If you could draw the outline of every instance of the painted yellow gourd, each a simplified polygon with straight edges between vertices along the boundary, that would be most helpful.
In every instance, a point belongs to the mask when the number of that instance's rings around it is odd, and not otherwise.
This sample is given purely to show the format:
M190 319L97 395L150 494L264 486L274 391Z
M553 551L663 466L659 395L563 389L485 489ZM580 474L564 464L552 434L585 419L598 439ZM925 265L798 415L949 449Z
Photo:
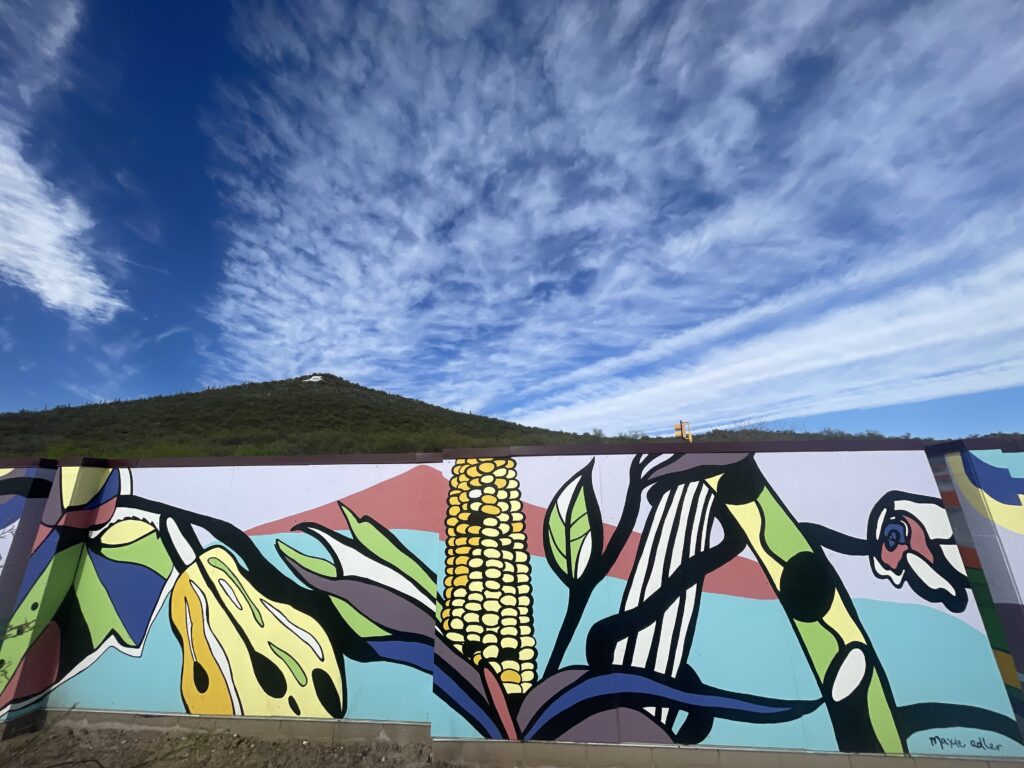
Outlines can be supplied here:
M271 601L254 587L228 551L220 546L205 550L177 579L171 593L170 615L174 631L182 645L183 657L181 691L188 712L200 714L324 717L342 717L344 698L341 668L322 626L312 617L287 604Z

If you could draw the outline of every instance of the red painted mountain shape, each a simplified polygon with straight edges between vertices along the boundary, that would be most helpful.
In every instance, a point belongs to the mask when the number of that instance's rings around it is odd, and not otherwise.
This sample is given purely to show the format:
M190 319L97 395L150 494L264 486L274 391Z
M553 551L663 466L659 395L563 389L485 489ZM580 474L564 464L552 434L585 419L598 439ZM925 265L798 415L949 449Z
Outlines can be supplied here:
M366 489L342 498L340 502L360 516L369 516L386 528L440 532L447 507L448 481L441 472L432 467L421 465ZM335 530L347 530L348 526L337 502L333 501L321 506L257 526L247 531L250 536L282 533L290 531L300 522L313 522Z
M366 489L343 498L339 501L360 516L369 516L386 528L427 531L444 537L443 522L447 508L448 481L437 468L421 465ZM733 595L757 599L770 599L776 596L759 564L747 558L738 557L706 576L704 588L707 592ZM250 536L280 534L290 531L301 522L313 522L335 530L346 530L348 525L335 501L257 526L247 531ZM546 509L524 501L527 539L531 555L543 557L543 523ZM633 531L610 573L614 578L627 579L638 550L640 534ZM608 541L614 530L614 526L604 525L604 540Z

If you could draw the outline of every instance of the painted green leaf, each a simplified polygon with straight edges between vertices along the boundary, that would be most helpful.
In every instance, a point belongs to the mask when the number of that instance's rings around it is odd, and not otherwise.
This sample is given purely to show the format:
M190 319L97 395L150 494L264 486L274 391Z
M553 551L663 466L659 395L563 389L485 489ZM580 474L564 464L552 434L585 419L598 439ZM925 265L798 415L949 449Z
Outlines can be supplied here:
M286 561L290 560L315 574L331 579L337 578L338 574L336 566L328 560L306 554L292 547L281 540L276 540L276 549Z
M82 614L89 633L92 647L97 648L106 637L112 634L123 644L129 646L135 645L117 612L106 589L102 583L91 558L85 555L81 560L79 571L75 581L75 589L79 603L83 608Z
M364 639L387 637L391 635L389 631L376 623L344 599L331 594L330 601L343 620L355 634ZM339 571L334 563L318 557L308 555L277 539L276 546L282 557L289 565L329 579L339 579Z
M46 566L30 588L12 616L0 652L0 668L13 671L35 641L54 617L68 592L72 588L85 545L78 545L57 552Z
M55 552L12 615L8 631L0 649L0 669L14 670L32 646L68 600L77 601L83 622L82 627L87 634L89 651L94 650L110 635L123 645L132 648L135 644L101 580L85 543L78 543Z
M548 562L562 581L571 587L578 582L599 563L603 545L603 526L599 506L593 487L593 475L594 459L571 477L556 493L546 513L544 545Z
M434 599L436 594L436 576L389 532L370 517L360 517L344 505L340 505L354 539L368 555L401 573L415 584L427 597Z
M331 595L331 601L343 620L352 630L358 636L365 639L388 637L392 634L386 629L380 626L358 610L347 601Z
M143 566L153 571L165 579L169 578L173 569L173 565L164 542L155 530L138 539L124 544L116 545L107 545L101 541L98 547L100 554L109 560Z

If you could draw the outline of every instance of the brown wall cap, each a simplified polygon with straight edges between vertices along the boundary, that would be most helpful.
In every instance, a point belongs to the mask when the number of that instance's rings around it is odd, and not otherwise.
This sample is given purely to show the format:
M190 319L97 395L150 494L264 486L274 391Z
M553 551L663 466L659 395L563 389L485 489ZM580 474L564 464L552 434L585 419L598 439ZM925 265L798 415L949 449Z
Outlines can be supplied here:
M487 449L447 450L443 453L446 458L477 457L585 455L604 455L630 453L746 453L791 452L886 451L924 450L933 443L927 440L885 439L857 439L721 442L653 441L635 441L612 443L584 443L559 445L519 446Z
M996 449L1011 452L1024 451L1024 439L1002 438L967 438L955 440L933 443L926 448L926 452L930 457L963 450L977 450Z
M47 458L0 458L0 467L9 468L20 468L37 467L51 469L56 469L58 465L58 460Z
M377 454L341 454L254 456L172 457L109 459L90 457L64 457L58 464L66 466L107 466L132 468L250 466L275 466L375 464L407 464L438 463L445 459L463 458L600 455L647 453L740 453L882 451L923 451L932 456L963 450L999 449L1013 452L1024 451L1024 439L1002 438L972 438L944 441L914 439L855 438L845 439L726 442L644 441L452 449L436 452ZM55 468L59 462L51 459L0 459L0 466L17 467L37 466Z

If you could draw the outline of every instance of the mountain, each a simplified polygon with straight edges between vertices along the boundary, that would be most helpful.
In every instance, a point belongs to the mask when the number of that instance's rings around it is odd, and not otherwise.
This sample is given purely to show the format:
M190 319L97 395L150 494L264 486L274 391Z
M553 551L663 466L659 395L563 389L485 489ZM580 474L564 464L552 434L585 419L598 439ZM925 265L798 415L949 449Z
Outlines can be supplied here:
M635 432L606 437L599 429L585 435L530 427L503 420L460 412L362 386L327 373L273 382L245 384L196 392L73 407L63 406L41 411L0 414L0 457L59 457L76 456L132 458L139 457L433 452L457 448L615 442L650 438ZM804 440L884 437L878 431L853 434L835 430L800 432L759 425L749 428L709 431L695 436L696 442ZM666 429L672 425L676 414L666 413ZM992 435L996 437L1019 439L1021 435Z
M574 434L528 427L507 421L455 411L358 385L327 373L273 382L246 384L197 392L73 407L64 406L43 411L0 414L0 457L66 456L135 457L416 452L440 451L445 448L566 443L593 439Z

